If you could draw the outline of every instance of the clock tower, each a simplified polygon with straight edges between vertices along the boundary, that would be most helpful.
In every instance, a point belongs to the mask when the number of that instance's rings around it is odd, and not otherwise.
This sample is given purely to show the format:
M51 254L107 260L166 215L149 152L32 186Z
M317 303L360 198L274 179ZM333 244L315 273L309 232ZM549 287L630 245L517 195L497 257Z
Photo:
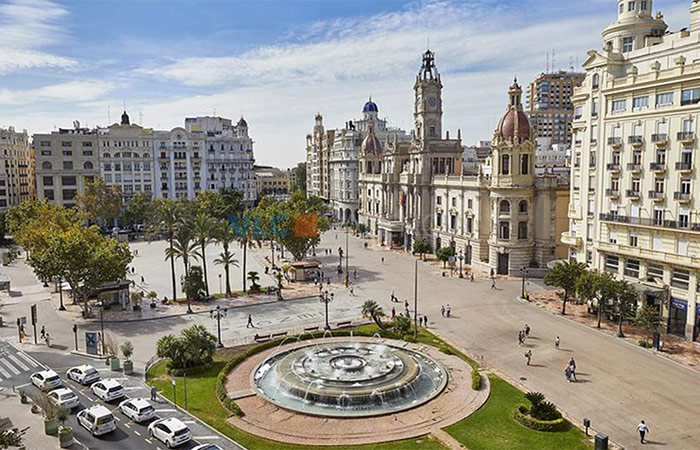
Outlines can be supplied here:
M428 50L423 54L422 61L422 65L416 78L414 88L415 94L414 117L415 135L416 139L424 143L431 140L438 140L442 138L442 100L441 96L442 86L439 74L435 66L434 53Z

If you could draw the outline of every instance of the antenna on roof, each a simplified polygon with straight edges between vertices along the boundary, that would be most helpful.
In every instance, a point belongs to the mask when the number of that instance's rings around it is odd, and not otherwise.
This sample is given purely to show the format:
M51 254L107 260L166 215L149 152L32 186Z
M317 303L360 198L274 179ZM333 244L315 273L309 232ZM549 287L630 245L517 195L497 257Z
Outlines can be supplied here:
M546 68L545 73L549 73L549 52L546 52Z
M110 109L110 105L107 105L107 111L108 121L107 120L108 127L111 123L111 118Z

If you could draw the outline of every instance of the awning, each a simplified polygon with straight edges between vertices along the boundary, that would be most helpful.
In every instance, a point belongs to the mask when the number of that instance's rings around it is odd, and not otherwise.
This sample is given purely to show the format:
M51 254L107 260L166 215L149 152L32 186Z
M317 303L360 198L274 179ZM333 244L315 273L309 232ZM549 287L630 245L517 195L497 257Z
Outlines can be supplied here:
M666 297L666 289L657 286L653 286L641 283L632 283L636 291L641 295L650 295L660 297Z

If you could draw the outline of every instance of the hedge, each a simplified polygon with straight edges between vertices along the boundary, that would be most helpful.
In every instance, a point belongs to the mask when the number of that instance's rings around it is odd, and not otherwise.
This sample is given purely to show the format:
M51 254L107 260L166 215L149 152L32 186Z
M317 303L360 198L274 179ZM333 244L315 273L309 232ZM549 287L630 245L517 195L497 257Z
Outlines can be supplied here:
M481 389L481 377L479 372L477 368L472 368L471 373L471 380L472 378L471 385L473 390L477 391Z
M568 423L563 417L550 421L544 421L536 419L530 416L528 407L522 404L520 404L515 408L513 416L514 420L520 424L530 429L543 432L554 432L566 430Z

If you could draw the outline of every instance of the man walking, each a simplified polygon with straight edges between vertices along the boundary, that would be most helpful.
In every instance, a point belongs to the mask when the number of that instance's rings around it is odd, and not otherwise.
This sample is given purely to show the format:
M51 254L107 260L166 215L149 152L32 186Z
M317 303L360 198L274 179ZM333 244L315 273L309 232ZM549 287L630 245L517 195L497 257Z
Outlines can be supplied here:
M528 324L525 324L525 328L524 329L526 337L529 337L530 328Z
M571 378L575 381L577 381L576 374L576 364L573 357L572 356L569 362L569 366L571 374Z
M528 367L531 364L532 352L533 351L529 350L525 353L525 355L527 362Z
M558 350L559 350L560 344L560 339L558 335L555 340L555 349Z
M428 320L427 315L424 315L423 317L424 327L426 327L427 329L428 324Z
M443 305L441 305L441 316L444 317L445 317L445 306Z
M396 315L396 311L395 307L392 307L391 312L391 318L392 322L394 320Z
M40 335L42 340L44 339L46 334L45 327L46 326L42 326L40 331Z
M451 306L448 304L447 303L446 310L446 314L447 318L450 318L451 314Z
M251 313L250 315L249 313L248 316L246 328L251 328L249 327L255 328L253 324L252 317Z
M641 444L645 444L645 436L648 431L649 433L649 429L644 420L643 419L639 425L638 425L637 429L639 433L640 437L640 440Z
M151 401L156 401L157 392L157 388L155 384L156 383L152 384L150 391L150 397Z

